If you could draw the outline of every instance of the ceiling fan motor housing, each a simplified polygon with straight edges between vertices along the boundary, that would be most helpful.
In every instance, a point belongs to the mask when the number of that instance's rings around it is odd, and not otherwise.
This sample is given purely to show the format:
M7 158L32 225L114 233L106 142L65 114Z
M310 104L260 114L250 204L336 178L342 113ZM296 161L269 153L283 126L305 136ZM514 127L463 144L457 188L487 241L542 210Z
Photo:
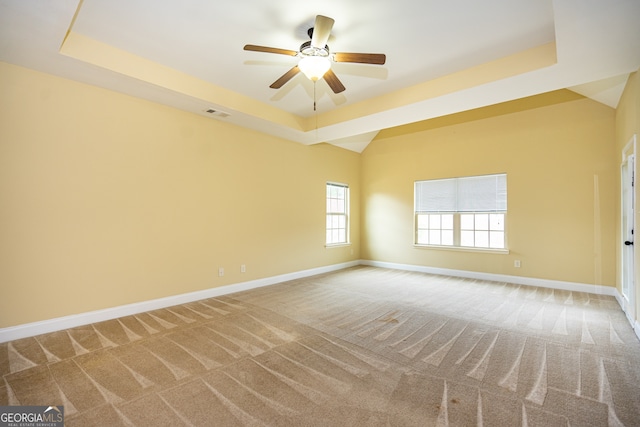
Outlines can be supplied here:
M300 46L300 53L305 56L313 56L328 57L330 52L327 44L324 48L318 48L311 45L311 41L307 41Z

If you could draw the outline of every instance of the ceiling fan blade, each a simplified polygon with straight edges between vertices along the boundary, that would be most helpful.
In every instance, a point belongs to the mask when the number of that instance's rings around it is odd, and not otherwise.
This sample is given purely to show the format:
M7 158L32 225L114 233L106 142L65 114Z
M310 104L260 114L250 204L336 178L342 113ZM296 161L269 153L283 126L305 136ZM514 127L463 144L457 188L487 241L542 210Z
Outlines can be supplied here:
M324 48L328 40L333 26L335 21L331 18L321 15L317 15L314 26L313 31L311 42L312 47L320 48Z
M346 89L342 83L331 69L329 69L323 76L325 80L332 90L333 92L337 94L342 92Z
M244 46L244 50L261 52L279 54L292 56L296 56L299 52L291 50L269 47L248 44Z
M385 64L386 60L386 54L362 53L334 53L334 62L348 62L355 63L372 64L381 65Z
M280 88L297 74L301 71L300 70L298 66L296 65L288 71L273 83L270 86L270 88L276 89Z

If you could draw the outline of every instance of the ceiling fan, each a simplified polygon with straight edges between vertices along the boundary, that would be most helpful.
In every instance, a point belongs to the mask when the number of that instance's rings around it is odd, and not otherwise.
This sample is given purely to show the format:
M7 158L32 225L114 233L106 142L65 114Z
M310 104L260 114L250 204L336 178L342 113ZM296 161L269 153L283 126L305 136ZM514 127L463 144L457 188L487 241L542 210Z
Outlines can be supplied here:
M331 61L367 64L383 65L386 60L385 54L367 53L331 53L327 44L335 20L329 17L318 15L315 20L314 27L310 28L307 32L311 40L302 44L298 51L269 47L248 44L244 46L244 50L295 56L300 58L298 63L269 86L275 89L280 88L301 71L311 80L315 82L321 78L325 80L334 93L340 93L346 89L342 83L331 69Z

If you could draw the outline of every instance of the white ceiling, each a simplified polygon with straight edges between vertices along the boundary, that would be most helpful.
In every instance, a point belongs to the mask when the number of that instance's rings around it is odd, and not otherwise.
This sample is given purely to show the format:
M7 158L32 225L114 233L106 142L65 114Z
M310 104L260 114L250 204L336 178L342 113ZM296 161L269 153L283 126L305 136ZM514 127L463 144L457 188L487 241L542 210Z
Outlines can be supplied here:
M0 0L0 60L154 101L199 114L210 107L230 114L222 120L306 144L326 141L360 153L381 129L560 89L568 88L615 108L629 73L640 69L640 0L393 0L326 0L322 2L241 0L230 2L203 0ZM333 52L360 52L385 53L388 59L384 66L338 63L331 66L347 90L334 95L323 80L316 84L317 113L313 111L314 84L299 74L277 91L268 86L296 63L296 57L244 51L245 43L297 50L318 13L336 19L328 44ZM539 50L554 53L554 61L512 72L502 72L505 57L514 65L539 56Z

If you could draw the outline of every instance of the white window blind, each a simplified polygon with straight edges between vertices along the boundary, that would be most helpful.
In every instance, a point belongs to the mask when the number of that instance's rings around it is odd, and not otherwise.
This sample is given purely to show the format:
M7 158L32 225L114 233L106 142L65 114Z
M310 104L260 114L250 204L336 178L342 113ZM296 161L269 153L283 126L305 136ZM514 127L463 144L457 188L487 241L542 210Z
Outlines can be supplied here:
M450 213L473 212L507 212L507 187L506 174L490 175L422 181L415 181L415 213Z

